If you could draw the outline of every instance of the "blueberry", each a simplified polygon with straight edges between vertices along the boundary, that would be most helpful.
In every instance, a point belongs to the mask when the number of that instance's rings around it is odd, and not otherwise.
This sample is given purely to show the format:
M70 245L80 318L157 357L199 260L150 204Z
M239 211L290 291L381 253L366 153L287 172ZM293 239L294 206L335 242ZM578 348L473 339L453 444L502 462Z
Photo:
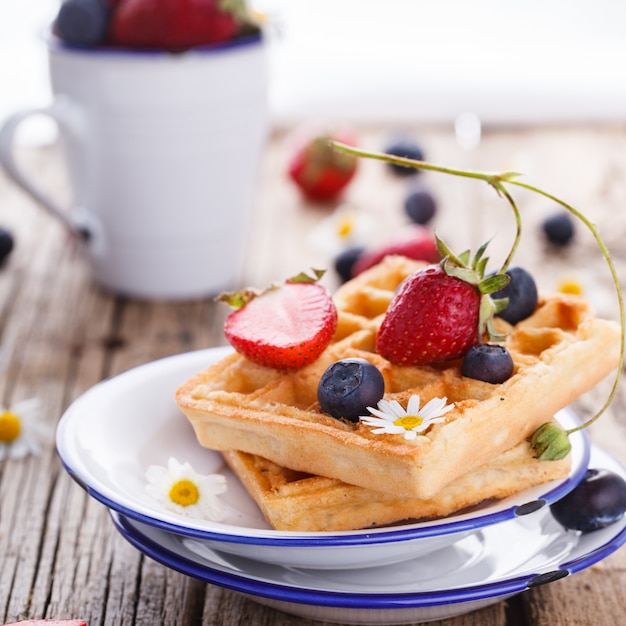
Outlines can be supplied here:
M391 143L385 150L386 153L395 156L409 158L415 160L424 160L424 153L422 149L418 144L411 140L403 139ZM422 171L412 167L407 167L391 163L388 163L389 168L395 175L403 177L418 175Z
M514 364L511 355L503 345L482 343L473 346L468 350L464 356L462 363L461 370L462 375L471 378L494 384L502 383L510 378L514 369Z
M334 262L334 267L336 272L342 281L343 283L353 278L352 271L355 264L365 251L365 247L355 246L344 250L335 257Z
M546 218L542 225L543 231L549 242L558 246L567 246L574 237L575 230L573 220L569 213L558 213Z
M620 520L626 511L626 481L619 475L604 469L589 469L581 481L572 491L550 506L552 514L557 521L566 528L587 532L603 528Z
M531 315L536 310L538 299L538 293L536 284L531 274L520 267L514 267L509 270L506 273L511 279L508 285L502 289L492 294L493 299L508 298L509 301L505 309L497 315L511 324L516 324Z
M359 416L368 414L367 407L375 407L382 398L384 393L384 379L378 368L368 361L360 358L348 358L336 362L330 365L321 377L318 388L318 400L323 411L337 418L343 418L353 422L358 422Z
M435 199L431 192L424 187L416 187L409 192L405 199L404 205L405 211L412 222L423 225L428 223L434 216L436 212L437 206Z
M11 233L7 230L1 227L0 228L0 264L2 264L11 253L14 247L14 239Z
M83 46L94 46L103 43L108 25L110 12L103 0L64 0L59 9L56 20L56 31L61 38L68 43Z

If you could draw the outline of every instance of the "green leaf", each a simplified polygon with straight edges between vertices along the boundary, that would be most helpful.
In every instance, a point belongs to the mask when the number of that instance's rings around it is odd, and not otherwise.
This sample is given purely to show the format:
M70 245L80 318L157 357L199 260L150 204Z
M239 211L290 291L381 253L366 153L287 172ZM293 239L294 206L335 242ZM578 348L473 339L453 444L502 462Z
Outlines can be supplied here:
M507 306L509 302L509 298L492 298L492 302L494 303L495 309L495 314L499 313L504 310Z
M237 20L244 21L248 18L248 11L246 3L246 0L219 0L219 6L220 10L227 12L234 16Z
M443 268L446 274L460 279L472 285L477 285L478 281L478 278L474 270L463 267L459 267L448 261L445 264Z
M214 301L223 302L235 309L239 309L246 305L248 302L264 293L263 291L262 291L249 288L234 292L225 292L219 295L215 299Z
M510 277L505 274L494 274L480 281L478 286L481 293L486 294L490 294L499 291L508 285L510 281Z
M508 335L505 333L501 333L497 331L493 325L493 317L487 321L486 326L487 337L489 341L500 342L505 341Z
M464 266L469 266L470 257L471 255L471 251L469 250L464 250L458 257Z
M437 247L443 259L448 257L451 258L456 262L459 262L459 260L456 256L443 240L441 239L435 234L435 239Z
M311 276L305 272L301 272L297 275L288 279L286 282L297 283L314 283L319 281L323 276L326 272L326 270L321 270L312 268L313 276Z
M472 266L476 268L478 264L483 256L488 246L489 242L486 242L478 248L477 252L476 252Z
M480 261L474 266L478 275L482 280L483 275L484 276L489 259L489 257L485 257L485 258L480 259Z

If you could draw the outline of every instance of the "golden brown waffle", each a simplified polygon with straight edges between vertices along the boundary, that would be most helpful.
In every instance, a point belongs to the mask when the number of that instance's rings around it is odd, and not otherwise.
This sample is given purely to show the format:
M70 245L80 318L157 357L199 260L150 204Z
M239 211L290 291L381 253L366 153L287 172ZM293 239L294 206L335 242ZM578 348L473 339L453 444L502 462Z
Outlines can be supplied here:
M527 442L522 442L476 470L458 478L427 500L400 497L355 486L334 479L295 472L258 456L232 450L222 452L228 464L244 485L263 513L269 524L277 530L298 531L331 531L354 530L412 520L419 521L447 516L489 500L505 498L526 489L568 476L570 466L570 456L555 462L538 461L533 455Z
M315 362L296 372L284 373L259 366L234 353L196 375L178 389L175 399L192 424L200 445L217 450L239 450L267 458L281 466L396 495L427 499L457 478L476 469L530 436L535 429L604 378L618 364L620 341L619 324L594 317L585 299L560 293L541 297L535 314L510 329L506 343L516 365L512 378L497 386L461 376L457 360L438 367L394 366L375 352L375 332L398 284L422 265L402 257L387 257L383 262L342 286L334 296L340 317L334 341ZM385 399L396 399L405 407L410 394L419 394L423 404L435 396L456 404L442 422L410 442L397 435L373 434L367 425L347 423L323 413L317 402L317 387L322 374L331 363L345 357L364 357L377 366L385 377Z

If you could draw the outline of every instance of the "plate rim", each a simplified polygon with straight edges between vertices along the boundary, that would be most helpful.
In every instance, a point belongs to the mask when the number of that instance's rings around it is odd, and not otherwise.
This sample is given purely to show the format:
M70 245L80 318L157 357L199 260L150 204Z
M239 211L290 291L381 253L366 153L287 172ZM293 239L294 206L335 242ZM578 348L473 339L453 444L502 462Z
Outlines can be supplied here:
M461 587L423 591L395 593L381 593L345 591L341 592L309 588L302 585L294 586L252 578L238 573L220 571L207 565L202 565L161 546L154 540L144 535L117 511L109 510L110 515L117 531L134 547L161 564L189 576L239 592L280 601L327 607L369 609L397 609L434 607L449 604L459 604L512 595L586 569L613 553L626 543L626 523L621 520L621 528L616 530L600 544L574 558L559 563L557 568L543 573L539 564L532 571L518 576L505 575L502 579L484 583L471 584ZM608 460L625 476L626 469L621 462L597 446L592 446L595 454ZM562 534L575 533L581 536L585 533L563 529Z

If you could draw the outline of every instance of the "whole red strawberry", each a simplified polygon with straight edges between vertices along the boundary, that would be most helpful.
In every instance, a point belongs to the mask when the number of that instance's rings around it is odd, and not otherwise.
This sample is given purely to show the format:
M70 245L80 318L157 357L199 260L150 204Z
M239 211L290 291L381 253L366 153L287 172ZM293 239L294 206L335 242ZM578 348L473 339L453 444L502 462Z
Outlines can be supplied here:
M337 326L337 311L328 289L316 282L324 272L317 272L315 278L302 274L261 293L246 291L235 294L226 294L219 298L238 309L230 314L225 323L225 335L236 351L257 364L281 370L291 370L300 368L317 359L330 342Z
M481 247L469 266L469 251L456 258L440 239L436 240L444 259L441 264L428 265L406 279L396 293L390 304L377 334L376 343L378 352L393 363L403 365L424 365L459 358L486 335L490 338L498 338L491 325L492 316L507 304L505 300L491 300L489 295L508 283L508 277L501 273L484 278L487 259L482 257L486 246Z
M288 173L305 197L311 200L325 202L336 199L353 178L357 170L357 159L353 156L341 153L330 146L330 140L339 140L349 145L354 145L354 140L351 135L344 133L333 134L329 133L315 136L307 140L297 150L289 164Z
M408 365L425 364L457 358L478 342L478 330L480 294L476 287L458 278L447 275L439 265L430 265L418 271L406 280L391 302L377 335L377 351L392 363Z
M394 240L379 247L364 253L359 257L352 270L352 275L355 276L359 274L382 261L387 255L399 255L414 259L432 263L440 260L440 255L434 235L428 228L418 225L406 227Z
M120 0L112 15L109 29L110 41L113 45L138 48L179 51L198 46L224 42L236 36L241 26L240 18L243 4L242 0Z

